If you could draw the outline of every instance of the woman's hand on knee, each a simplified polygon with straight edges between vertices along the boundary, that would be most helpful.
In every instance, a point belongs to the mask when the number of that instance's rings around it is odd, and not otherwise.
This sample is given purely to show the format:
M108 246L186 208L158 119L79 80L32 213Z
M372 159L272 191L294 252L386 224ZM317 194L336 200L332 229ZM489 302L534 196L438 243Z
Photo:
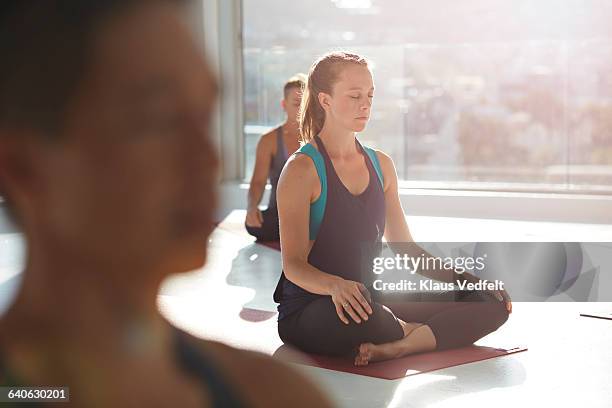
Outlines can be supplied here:
M512 313L512 302L510 296L506 290L502 289L503 290L486 290L499 301L504 303L508 313ZM462 275L467 281L475 283L482 279L472 274L466 272Z
M512 313L512 302L508 292L504 289L501 290L491 290L487 291L490 292L498 301L503 302L505 306L508 313Z
M502 291L498 291L501 296L502 296L503 300L505 303L508 313L512 313L512 302L510 297L508 293L505 289L500 290Z
M366 288L362 283L343 279L337 281L331 292L331 297L336 309L338 316L343 323L349 324L349 320L346 316L347 313L356 323L361 323L362 320L368 320L368 317L373 311L365 295L369 298L369 294Z

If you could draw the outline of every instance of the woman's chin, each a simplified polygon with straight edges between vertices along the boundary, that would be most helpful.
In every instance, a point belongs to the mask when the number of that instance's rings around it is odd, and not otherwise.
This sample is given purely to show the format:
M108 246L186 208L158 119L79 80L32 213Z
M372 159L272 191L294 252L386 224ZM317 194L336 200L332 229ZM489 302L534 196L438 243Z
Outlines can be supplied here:
M172 273L180 273L193 271L202 268L205 264L207 258L205 253L203 254L189 254L180 258L173 262L172 269Z
M360 132L364 130L367 126L368 122L368 119L355 119L350 125L351 130L355 132Z

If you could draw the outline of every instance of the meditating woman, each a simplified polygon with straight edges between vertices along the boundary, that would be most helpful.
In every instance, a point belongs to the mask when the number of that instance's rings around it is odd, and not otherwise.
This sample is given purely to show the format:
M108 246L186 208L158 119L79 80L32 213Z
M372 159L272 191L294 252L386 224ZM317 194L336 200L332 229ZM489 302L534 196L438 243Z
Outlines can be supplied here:
M439 291L407 293L399 302L372 290L368 277L361 274L363 265L371 265L383 236L389 241L415 247L399 200L397 176L392 159L382 152L361 145L355 134L364 130L370 117L374 92L372 75L366 58L353 54L337 52L325 55L314 63L309 73L299 116L301 135L306 143L288 161L281 175L277 196L280 224L283 272L274 295L279 305L278 331L283 341L308 352L330 355L353 355L355 365L403 356L412 353L465 346L494 331L506 321L512 307L506 291ZM477 276L434 269L425 274L430 278L448 282L458 279L477 282Z
M72 407L188 407L291 406L316 407L329 405L312 384L289 367L260 354L233 349L219 343L200 340L172 326L159 313L156 302L160 283L170 274L199 268L205 263L207 239L213 228L218 161L208 129L216 94L216 84L185 21L184 10L171 0L4 0L0 7L0 186L27 241L26 265L17 299L0 321L0 386L68 386Z
M297 118L306 77L304 74L296 74L285 83L283 91L284 96L281 105L286 114L286 121L280 126L261 137L257 145L255 166L249 187L247 213L245 224L247 231L261 241L279 241L279 235L278 216L276 198L276 190L281 171L289 156L299 148L299 132ZM267 209L263 211L259 210L259 205L268 179L270 180L271 188Z

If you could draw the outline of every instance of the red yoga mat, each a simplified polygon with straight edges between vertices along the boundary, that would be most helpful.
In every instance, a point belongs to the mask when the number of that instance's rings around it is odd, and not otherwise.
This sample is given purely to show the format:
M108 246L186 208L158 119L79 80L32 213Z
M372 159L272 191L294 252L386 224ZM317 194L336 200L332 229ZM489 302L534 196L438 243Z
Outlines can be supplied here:
M276 316L278 312L267 311L243 307L239 315L241 318L243 320L256 323L268 320Z
M416 354L397 359L380 362L371 363L366 366L355 366L350 358L329 357L297 352L286 344L275 351L274 356L284 361L372 377L392 380L445 368L507 355L528 350L526 347L516 347L508 349L479 346L474 345L461 348Z

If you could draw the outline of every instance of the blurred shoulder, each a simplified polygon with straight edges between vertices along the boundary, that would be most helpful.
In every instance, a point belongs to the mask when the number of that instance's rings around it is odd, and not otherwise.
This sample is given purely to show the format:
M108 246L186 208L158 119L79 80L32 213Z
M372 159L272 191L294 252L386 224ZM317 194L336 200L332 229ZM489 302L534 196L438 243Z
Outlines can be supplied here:
M217 365L226 379L250 405L259 407L278 406L307 407L326 407L331 406L327 399L323 394L310 380L290 366L269 356L256 352L237 349L218 342L202 340L194 338L199 348L208 355L212 355Z

